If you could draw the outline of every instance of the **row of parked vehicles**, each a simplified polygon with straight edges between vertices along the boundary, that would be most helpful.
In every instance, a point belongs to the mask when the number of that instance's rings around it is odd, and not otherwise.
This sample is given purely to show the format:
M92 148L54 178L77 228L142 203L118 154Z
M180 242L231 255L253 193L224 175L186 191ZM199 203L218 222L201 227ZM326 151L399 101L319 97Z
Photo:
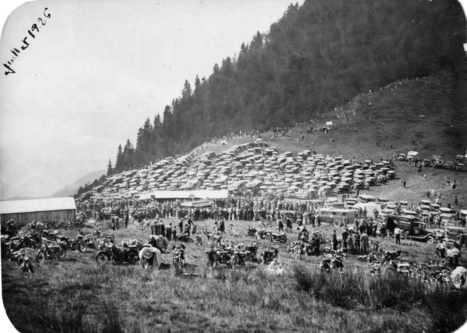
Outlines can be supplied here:
M398 154L397 160L401 161L405 161L414 160L421 163L422 166L426 167L430 167L444 169L464 171L466 170L465 163L465 156L459 154L455 156L455 160L443 160L440 155L434 155L430 158L420 159L418 152L414 151L410 151L406 154L402 153Z
M415 210L411 210L407 201L392 202L385 198L379 198L369 195L363 194L356 198L347 198L344 204L338 202L337 198L327 198L326 207L320 209L320 218L321 222L325 222L344 225L354 225L360 210L366 210L366 217L376 220L389 222L388 229L393 230L397 225L410 238L414 240L432 243L441 236L451 242L457 241L463 245L467 245L467 231L466 226L467 210L460 210L457 212L451 208L447 207L442 207L438 204L434 203L430 200L421 200ZM425 222L433 220L433 224L430 225Z
M31 272L33 271L31 260L39 264L51 259L64 259L68 251L78 251L82 253L89 247L95 248L102 247L103 239L113 239L113 235L106 235L96 230L93 234L85 234L80 230L75 237L68 237L63 235L60 230L36 230L27 225L19 231L17 235L11 237L8 235L1 235L1 247L2 259L6 259L17 262L19 270Z

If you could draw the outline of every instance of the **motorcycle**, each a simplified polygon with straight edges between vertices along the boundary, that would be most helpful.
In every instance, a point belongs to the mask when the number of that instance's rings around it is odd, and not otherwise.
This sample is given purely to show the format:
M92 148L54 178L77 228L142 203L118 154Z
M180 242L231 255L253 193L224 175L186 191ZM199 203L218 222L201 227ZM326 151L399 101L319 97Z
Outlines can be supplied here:
M267 239L271 242L275 242L286 243L287 241L287 237L285 233L283 232L279 233L275 233L268 231L267 234Z
M27 233L22 233L17 237L20 237L22 239L24 246L24 247L29 248L35 249L40 247L42 242L42 240L40 236L36 233L26 232Z
M96 247L96 245L94 241L94 238L92 234L87 234L85 235L81 233L79 233L76 237L77 240L82 242L83 243L85 248L87 247L94 248ZM85 251L84 249L83 253Z
M21 249L27 247L25 246L24 237L15 236L4 242L5 249L4 256L5 259L9 259L12 253L20 250Z
M246 263L256 260L257 250L258 248L255 242L247 245L240 243L235 247L233 251L233 255L231 258L231 263L232 267L236 265L246 265Z
M95 244L96 250L101 251L105 251L106 247L105 245L107 242L112 243L114 243L114 235L108 234L104 234L98 231L96 231L94 235L91 235L91 238Z
M143 245L143 241L139 239L134 239L130 240L123 240L122 243L122 247L124 251L124 255L127 260L128 261L133 262L139 260L138 257L139 251L142 249Z
M194 239L190 237L187 233L185 233L183 234L178 236L176 240L181 242L194 243Z
M335 269L339 271L340 272L342 272L344 267L342 257L338 255L325 255L320 264L320 268L321 272L330 272L331 269Z
M260 265L265 264L271 263L273 260L278 259L279 253L279 249L275 247L271 247L271 248L263 250L258 256L257 259L257 261Z
M43 238L43 240L42 245L37 254L36 258L36 262L40 264L41 264L47 259L52 259L54 258L61 259L65 258L66 254L66 245L62 243L55 242L47 240L48 239Z
M26 253L25 249L21 249L21 250L13 252L10 257L11 262L12 261L16 261L17 265L17 269L24 272L33 273L34 271L29 255Z
M42 233L42 238L44 238L50 241L55 241L60 230L43 230Z
M107 262L113 262L118 264L129 263L134 263L138 261L138 252L135 246L130 248L126 243L123 247L118 247L114 244L108 241L105 244L105 249L98 252L95 258L97 264L101 264Z
M65 245L66 249L70 249L74 251L77 250L82 253L86 251L86 247L84 242L83 240L78 238L79 237L71 238L61 235L57 235L56 239L58 243Z
M231 265L232 261L232 258L234 254L234 249L230 247L218 246L220 247L212 247L210 250L206 251L208 259L208 268L212 269L221 264L226 265Z
M257 240L264 239L266 239L268 234L268 231L265 229L257 229L255 235Z
M251 237L255 237L257 230L256 228L252 227L248 227L246 236Z
M396 250L398 251L384 251L384 253L382 263L393 261L393 260L396 261L401 258L401 250Z
M361 255L357 257L357 260L361 262L367 262L372 263L374 262L379 263L381 262L379 258L373 253L371 253L367 255Z

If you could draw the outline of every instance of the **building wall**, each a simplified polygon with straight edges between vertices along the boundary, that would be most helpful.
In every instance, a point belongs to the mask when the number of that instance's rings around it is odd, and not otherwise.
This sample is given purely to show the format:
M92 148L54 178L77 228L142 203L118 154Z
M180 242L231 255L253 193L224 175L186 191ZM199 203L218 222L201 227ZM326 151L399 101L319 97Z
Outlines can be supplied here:
M1 219L1 224L4 225L11 219L13 219L18 227L21 227L34 220L37 221L61 221L74 220L75 216L76 210L71 210L48 211L34 212L22 213L2 214L0 215Z

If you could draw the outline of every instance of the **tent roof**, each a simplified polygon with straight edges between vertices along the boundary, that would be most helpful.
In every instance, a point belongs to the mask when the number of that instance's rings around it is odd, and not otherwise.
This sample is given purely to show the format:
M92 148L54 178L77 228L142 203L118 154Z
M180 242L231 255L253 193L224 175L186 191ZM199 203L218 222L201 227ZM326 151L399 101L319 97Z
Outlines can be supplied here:
M26 213L31 212L49 211L66 210L76 210L75 201L73 197L65 197L61 198L57 198L39 199L27 200L5 201L0 201L0 214Z

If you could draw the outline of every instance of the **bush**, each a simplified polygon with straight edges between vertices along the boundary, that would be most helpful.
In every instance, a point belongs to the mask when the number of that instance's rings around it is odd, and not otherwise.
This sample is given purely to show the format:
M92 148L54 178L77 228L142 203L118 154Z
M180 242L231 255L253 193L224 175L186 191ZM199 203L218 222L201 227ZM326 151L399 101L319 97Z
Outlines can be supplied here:
M421 302L426 292L426 287L421 283L412 279L399 275L384 276L380 278L375 278L370 280L368 293L372 300L373 307L376 309L385 308L394 308L400 311L405 311L411 308L416 304Z
M84 320L87 306L85 302L79 301L80 302L67 304L62 311L57 311L57 308L52 304L43 304L43 306L36 306L23 313L23 317L26 322L27 330L29 332L55 332L78 333L98 333L97 329Z
M311 271L302 267L294 266L294 275L299 288L308 292L317 299L322 299L336 306L349 309L358 304L368 305L370 302L370 298L366 289L366 285L363 275L359 275L348 272L341 273L333 272L325 274L315 271Z
M463 325L467 320L467 290L455 291L451 291L444 289L438 289L427 294L423 299L423 304L429 312L433 331L442 333L447 332L453 332Z

